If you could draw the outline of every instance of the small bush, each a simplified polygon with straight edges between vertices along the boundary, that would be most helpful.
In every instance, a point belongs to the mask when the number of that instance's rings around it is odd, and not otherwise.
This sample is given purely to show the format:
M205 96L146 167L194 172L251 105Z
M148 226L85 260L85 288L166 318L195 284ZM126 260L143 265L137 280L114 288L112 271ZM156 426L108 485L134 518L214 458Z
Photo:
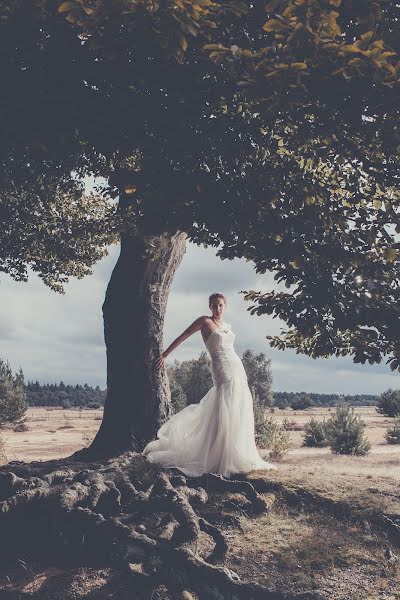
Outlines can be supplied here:
M91 409L100 409L101 406L100 403L92 401L93 402L89 402L86 406L86 408Z
M388 444L400 444L400 415L396 417L392 426L388 427L385 434L385 438Z
M25 432L29 430L29 429L28 425L24 422L23 422L16 424L14 428L13 429L14 432Z
M340 403L333 414L326 423L326 430L329 442L332 452L339 454L343 454L361 456L366 455L369 451L371 446L368 440L364 439L364 433L365 423L361 420L360 416L355 414L353 408L344 403Z
M298 423L294 420L290 420L286 418L285 418L282 424L283 428L287 431L301 431L303 430L303 426L299 423Z
M306 423L304 428L305 434L303 438L303 446L310 447L325 447L329 445L329 441L328 439L325 420L321 422L311 418L311 420Z
M377 411L389 417L395 417L400 415L400 390L393 390L390 388L383 392L378 398Z
M256 441L261 448L265 448L269 450L269 455L271 459L279 459L289 450L291 446L289 433L272 417L267 417L259 428L258 432L256 435Z
M257 445L263 448L269 449L269 455L271 459L279 459L288 451L291 446L289 433L272 417L266 417L265 413L265 409L262 405L258 396L253 389L253 402L255 426L255 436Z

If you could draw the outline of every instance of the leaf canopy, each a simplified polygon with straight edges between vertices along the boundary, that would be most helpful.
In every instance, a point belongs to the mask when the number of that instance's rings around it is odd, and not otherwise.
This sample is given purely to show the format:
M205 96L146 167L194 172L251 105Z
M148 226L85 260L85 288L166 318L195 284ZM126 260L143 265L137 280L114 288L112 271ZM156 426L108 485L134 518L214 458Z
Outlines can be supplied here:
M260 274L273 270L277 282L286 284L287 292L244 290L252 313L279 316L289 328L269 340L278 348L293 348L314 357L352 354L356 362L377 363L386 355L392 369L400 369L399 269L400 265L399 152L400 147L399 100L400 59L399 5L381 0L273 0L266 2L162 0L70 0L15 0L0 3L0 74L2 91L0 156L3 172L0 194L2 229L0 237L1 269L21 280L30 264L51 287L60 290L70 275L83 276L124 228L146 233L185 230L194 243L216 246L220 258L246 257ZM89 175L104 181L93 195L85 194L80 180Z

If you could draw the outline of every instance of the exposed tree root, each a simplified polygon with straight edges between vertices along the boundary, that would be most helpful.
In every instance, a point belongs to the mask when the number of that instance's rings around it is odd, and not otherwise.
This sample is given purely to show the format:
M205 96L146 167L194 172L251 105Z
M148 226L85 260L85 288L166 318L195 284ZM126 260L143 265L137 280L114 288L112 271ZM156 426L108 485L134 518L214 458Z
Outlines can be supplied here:
M0 560L7 561L32 552L39 556L73 565L113 565L127 570L137 597L148 599L161 583L166 586L172 598L189 598L191 590L201 599L317 600L320 596L315 592L296 594L281 593L255 583L241 581L238 575L224 566L214 563L222 562L228 550L228 541L216 521L201 513L207 503L209 492L232 492L244 495L247 509L255 514L268 510L268 504L249 482L209 474L200 478L187 478L174 471L165 472L152 467L136 454L128 453L103 462L81 463L72 458L59 461L26 463L13 462L0 469ZM201 534L209 535L214 547L208 557L202 557L197 550Z

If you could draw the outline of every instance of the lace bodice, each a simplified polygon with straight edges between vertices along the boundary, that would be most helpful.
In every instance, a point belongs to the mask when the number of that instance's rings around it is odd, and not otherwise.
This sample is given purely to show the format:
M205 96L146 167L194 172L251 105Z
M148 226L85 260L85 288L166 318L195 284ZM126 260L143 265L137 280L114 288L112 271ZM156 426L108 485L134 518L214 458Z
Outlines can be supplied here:
M248 380L240 357L235 353L234 345L235 335L232 330L230 324L225 322L222 326L210 334L205 343L207 349L211 358L211 368L214 385L217 385L228 382L235 378Z

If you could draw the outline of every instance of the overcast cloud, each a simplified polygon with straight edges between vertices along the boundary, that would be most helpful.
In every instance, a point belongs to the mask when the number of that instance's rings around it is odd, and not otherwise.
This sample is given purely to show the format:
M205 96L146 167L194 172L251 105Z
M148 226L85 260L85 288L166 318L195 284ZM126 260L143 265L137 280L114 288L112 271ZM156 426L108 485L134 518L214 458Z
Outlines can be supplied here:
M265 291L271 288L272 276L261 276L256 274L251 264L239 259L221 261L215 254L215 249L199 247L190 244L175 278L167 309L164 343L165 348L200 314L209 314L208 295L218 290L228 296L228 307L224 320L231 324L236 335L235 346L239 356L246 349L264 353L272 359L272 370L275 390L339 393L380 393L389 387L400 388L398 373L392 373L386 364L376 365L356 365L348 358L313 359L290 351L280 351L270 348L264 336L279 333L284 323L267 315L262 317L253 316L246 310L251 304L244 301L240 290L255 289ZM26 380L38 380L42 382L87 383L106 387L106 368L101 307L109 278L119 252L118 246L112 246L109 255L95 266L93 275L80 280L70 280L64 296L55 293L46 287L38 277L31 275L28 283L16 283L4 274L0 278L0 334L2 342L0 356L9 361L13 369L23 368ZM183 360L195 357L204 349L201 334L197 333L187 340L170 355L169 360Z

